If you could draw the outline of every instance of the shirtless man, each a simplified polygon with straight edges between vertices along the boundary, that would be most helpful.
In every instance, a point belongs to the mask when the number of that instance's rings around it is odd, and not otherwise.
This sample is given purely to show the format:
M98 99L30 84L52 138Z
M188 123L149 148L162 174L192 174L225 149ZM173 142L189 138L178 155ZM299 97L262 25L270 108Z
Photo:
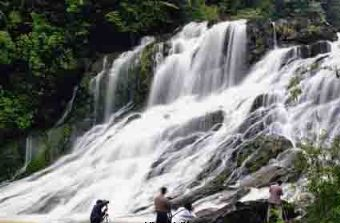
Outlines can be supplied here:
M170 202L165 196L165 195L167 192L167 188L163 187L160 189L160 193L159 195L155 197L154 201L155 209L157 215L156 219L156 223L169 223L170 221L169 216L168 218L168 213L171 211Z

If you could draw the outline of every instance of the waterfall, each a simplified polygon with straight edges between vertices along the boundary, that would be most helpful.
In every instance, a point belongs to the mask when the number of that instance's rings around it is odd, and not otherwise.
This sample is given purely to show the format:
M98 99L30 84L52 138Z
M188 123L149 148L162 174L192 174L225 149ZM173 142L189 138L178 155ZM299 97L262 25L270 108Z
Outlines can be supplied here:
M28 136L26 139L25 154L25 158L24 169L28 168L27 167L30 163L32 159L33 151L33 141L32 136Z
M97 122L98 115L99 111L100 95L101 83L107 69L107 57L105 56L103 60L102 69L97 75L96 77L92 79L90 85L91 85L94 101L94 124L98 123Z
M78 86L76 86L73 90L72 98L71 98L66 107L65 111L62 116L56 123L54 127L56 127L64 123L64 122L72 110L73 108L73 104L77 94L78 88Z
M246 44L246 21L237 21L235 22L226 22L215 25L210 29L207 28L207 23L191 23L184 28L183 31L174 36L170 41L171 45L170 54L165 60L157 69L149 102L150 106L157 104L167 104L182 96L189 95L193 95L206 96L214 92L236 84L241 81L245 71L244 66L245 62Z
M109 85L95 85L98 96L100 89L104 91L105 122L96 125L75 142L72 153L63 157L46 169L5 186L0 189L0 217L31 216L34 221L43 218L45 222L81 222L87 220L90 210L96 199L110 199L109 210L110 216L126 216L140 208L152 214L152 198L161 186L167 186L171 194L177 195L186 194L191 190L202 187L227 166L233 151L237 150L239 141L244 142L261 134L273 134L282 136L296 142L308 136L308 132L316 126L328 130L332 137L340 133L340 82L336 78L335 71L327 68L336 66L340 62L339 42L331 43L331 52L305 59L300 58L298 47L282 48L273 49L249 70L243 67L246 51L246 21L240 21L219 23L209 28L206 23L189 23L169 41L170 46L169 55L162 55L160 45L148 107L140 113L129 113L129 105L112 111L115 98L115 89L117 75L129 75L125 68L137 60L145 42L133 50L123 54L114 61L109 73ZM301 88L302 93L292 100L287 86L294 77L300 77L296 87ZM235 170L234 179L226 184L231 184L246 177ZM96 78L101 79L104 74L100 73ZM208 169L209 175L202 174Z
M272 22L273 31L273 35L274 49L277 49L278 47L277 39L276 24L275 22Z
M108 65L107 58L104 58L103 66L102 70L96 77L92 79L91 84L94 97L94 110L95 124L98 120L103 114L104 120L104 121L108 122L112 114L115 110L115 98L118 82L121 75L128 76L131 68L131 67L138 62L141 53L145 46L146 46L155 40L151 37L146 37L141 41L141 45L130 51L121 54L113 63L110 69L107 68ZM100 115L100 110L101 94L103 94L104 112Z

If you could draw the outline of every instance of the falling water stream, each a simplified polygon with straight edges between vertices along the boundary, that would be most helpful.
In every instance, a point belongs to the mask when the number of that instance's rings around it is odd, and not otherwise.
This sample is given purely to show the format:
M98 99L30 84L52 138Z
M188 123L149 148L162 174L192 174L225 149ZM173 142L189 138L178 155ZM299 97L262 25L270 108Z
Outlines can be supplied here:
M129 215L138 208L151 206L152 198L160 186L167 186L172 194L184 194L194 187L200 187L214 175L219 173L228 163L221 163L207 176L195 186L191 186L201 172L210 165L211 159L217 154L225 161L230 155L231 148L225 145L227 141L236 137L246 140L259 134L270 134L281 135L295 142L307 136L310 129L319 127L328 130L331 136L340 133L340 82L329 67L334 67L340 60L339 42L331 43L331 52L308 59L300 59L298 47L274 49L249 70L245 66L247 36L245 21L222 22L209 28L206 23L191 23L186 26L171 39L169 54L156 63L154 78L147 108L136 117L136 113L122 117L129 109L128 105L113 113L112 107L117 75L126 75L126 67L138 60L141 51L151 40L145 41L133 50L122 54L113 64L110 70L105 103L105 122L95 126L76 141L72 152L44 170L0 188L0 217L16 217L24 216L37 221L48 222L71 222L87 220L91 207L96 199L101 198L110 200L110 215L116 217ZM241 132L240 128L255 111L266 111L257 122L265 123L265 128L258 132L253 132L254 122ZM303 93L291 102L287 87L291 79L297 75L301 76L298 85ZM221 117L223 124L217 127L214 123L200 121L210 115ZM268 103L252 111L255 100L266 95ZM101 72L94 81L101 81ZM102 90L97 83L94 91ZM318 69L311 70L317 63ZM239 180L246 176L239 176Z
M276 24L275 22L272 22L273 32L273 37L274 45L274 49L277 49L278 47L277 37Z

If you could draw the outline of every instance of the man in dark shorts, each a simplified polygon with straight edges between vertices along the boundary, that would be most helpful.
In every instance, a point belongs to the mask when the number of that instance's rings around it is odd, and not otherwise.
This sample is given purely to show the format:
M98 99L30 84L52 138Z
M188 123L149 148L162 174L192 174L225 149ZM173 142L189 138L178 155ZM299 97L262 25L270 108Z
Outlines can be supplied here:
M156 223L170 223L170 220L168 214L169 214L171 210L170 206L170 202L165 196L165 195L167 192L167 188L163 187L160 189L160 193L159 195L155 197L154 201L155 209L157 215L156 219Z

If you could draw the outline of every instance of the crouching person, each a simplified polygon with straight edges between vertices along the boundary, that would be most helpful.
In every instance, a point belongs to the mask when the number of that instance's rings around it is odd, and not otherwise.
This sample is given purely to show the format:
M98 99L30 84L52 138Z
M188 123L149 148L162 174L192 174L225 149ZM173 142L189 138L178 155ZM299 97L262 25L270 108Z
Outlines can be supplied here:
M179 208L177 212L173 215L172 222L173 223L187 223L191 220L195 218L196 218L196 216L193 212L193 208L191 203L186 203L183 207Z
M97 200L96 203L93 208L91 214L90 219L91 223L101 223L104 219L107 214L108 207L107 206L109 202L110 201L101 200Z

